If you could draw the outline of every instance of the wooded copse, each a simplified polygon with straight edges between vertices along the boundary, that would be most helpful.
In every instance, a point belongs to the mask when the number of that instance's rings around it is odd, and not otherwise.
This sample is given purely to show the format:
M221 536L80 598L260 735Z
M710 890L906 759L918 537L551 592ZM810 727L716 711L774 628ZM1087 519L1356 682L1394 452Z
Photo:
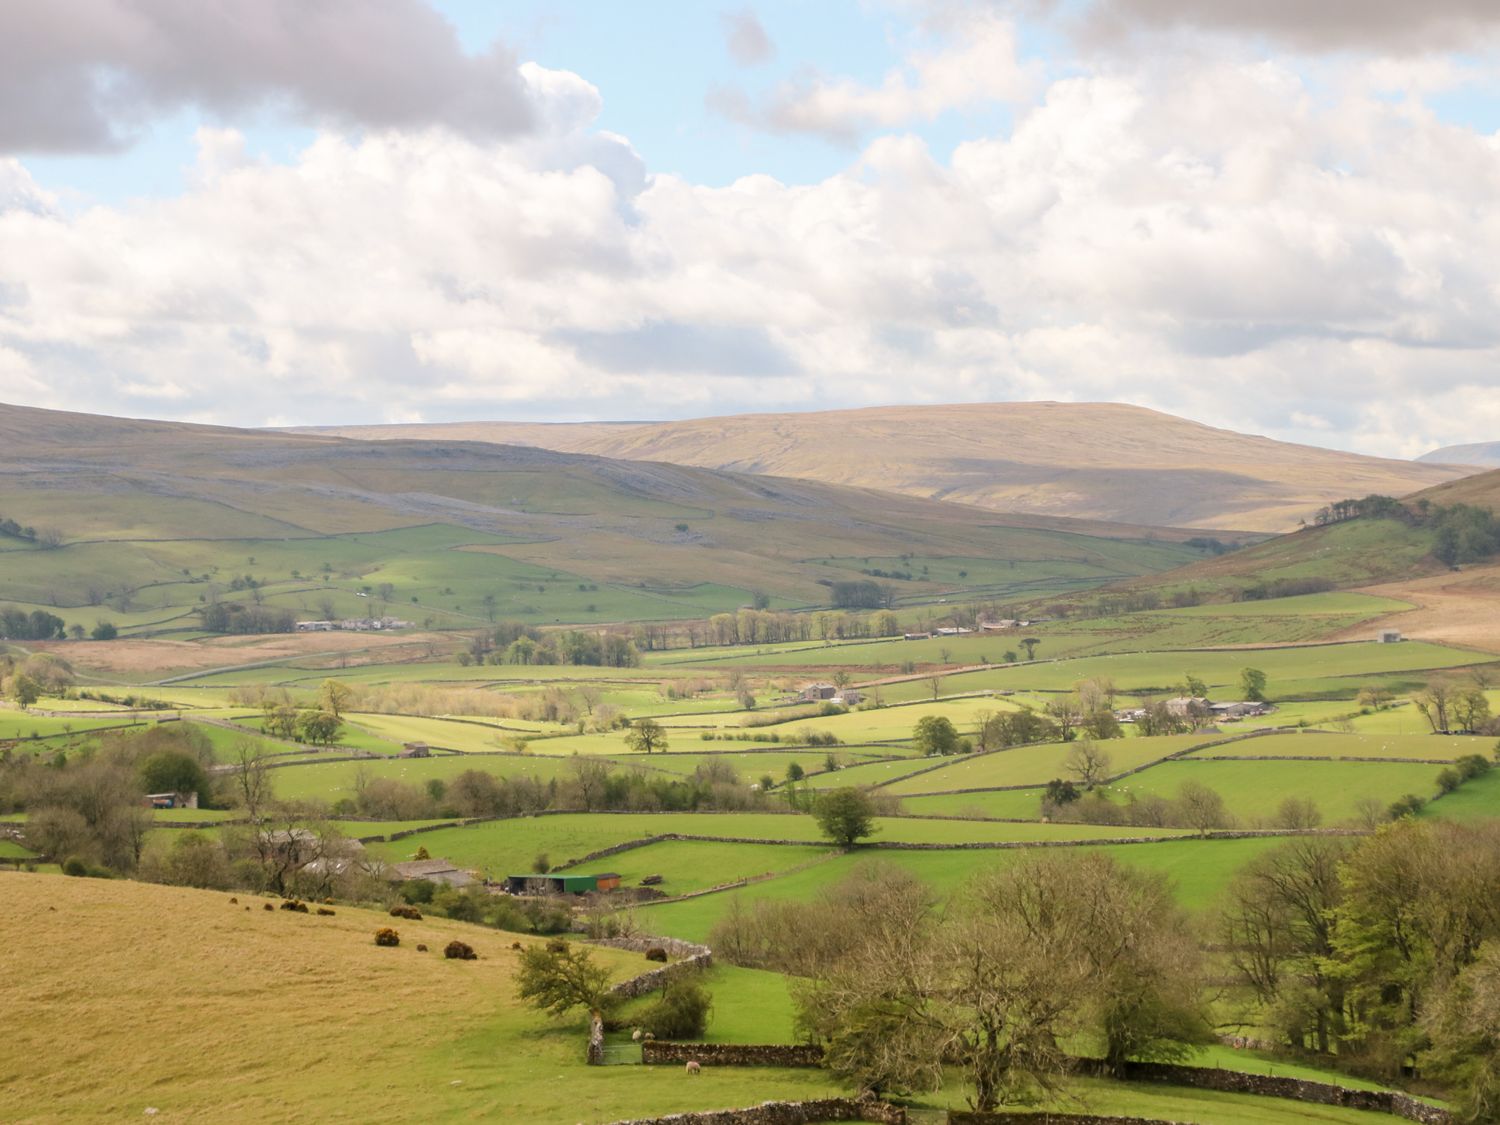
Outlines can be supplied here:
M1256 860L1230 884L1219 937L1240 980L1288 1047L1326 1057L1352 1072L1391 1081L1410 1065L1458 1088L1462 1121L1492 1121L1500 1099L1500 1029L1495 1002L1500 969L1500 825L1490 821L1469 825L1404 818L1360 841L1312 837L1288 842Z

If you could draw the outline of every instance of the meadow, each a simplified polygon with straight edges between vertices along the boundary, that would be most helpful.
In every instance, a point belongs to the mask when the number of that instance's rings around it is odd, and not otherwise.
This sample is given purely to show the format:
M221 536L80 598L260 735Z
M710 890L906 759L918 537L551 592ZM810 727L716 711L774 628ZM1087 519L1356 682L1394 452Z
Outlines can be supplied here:
M1244 824L1269 824L1286 798L1312 799L1328 826L1359 820L1362 801L1374 801L1381 810L1409 793L1427 799L1436 795L1439 766L1390 762L1336 762L1224 760L1197 760L1162 763L1111 786L1109 791L1118 798L1147 796L1175 797L1185 782L1194 781L1220 793L1230 814Z
M884 791L900 796L958 790L1041 785L1052 779L1070 776L1065 764L1073 748L1065 744L1052 743L971 755L959 755L947 760L937 759L934 770L901 778L884 787ZM1184 752L1214 738L1200 734L1110 740L1099 744L1110 757L1110 774L1117 774Z
M430 853L497 877L529 871L536 856L544 853L555 867L587 854L622 843L670 833L751 841L794 841L796 846L825 844L814 818L797 813L579 813L517 818L429 832L390 843L372 845L372 853L391 861L408 859L421 846ZM882 843L918 843L950 846L967 843L1029 843L1083 841L1105 837L1171 838L1188 834L1178 829L1114 828L1074 825L988 823L889 817L875 819L875 840ZM734 865L715 866L708 860L694 861L695 877L707 878L712 885L742 876ZM615 854L578 869L584 874L611 870L625 860ZM714 852L715 862L728 853Z
M648 930L702 942L736 899L747 904L760 897L806 902L845 878L860 863L892 864L911 872L943 895L960 888L979 873L1010 862L1025 852L1017 850L949 850L941 851L866 851L843 855L760 884L697 898L636 908L637 919ZM1164 875L1172 882L1178 901L1194 912L1210 911L1217 903L1229 878L1253 858L1280 842L1273 837L1224 840L1185 839L1126 845L1080 845L1078 852L1101 850L1132 866Z
M378 949L371 934L392 921L384 913L341 906L332 918L261 909L262 899L195 890L38 875L0 875L0 908L14 925L0 999L16 1024L0 1067L10 1121L139 1117L150 1107L167 1117L283 1121L508 1119L560 1125L682 1110L705 1104L748 1105L772 1096L823 1096L835 1089L820 1071L710 1070L689 1086L675 1068L585 1067L581 1018L554 1021L521 1006L514 997L512 935L440 919L400 923L401 947ZM299 1039L318 1047L299 1054L295 1084L287 1086L287 1013L295 1013ZM642 971L640 955L602 951L594 954L622 977ZM453 937L472 943L482 958L476 962L445 961L440 950ZM378 1072L379 1082L352 1082L351 1074Z

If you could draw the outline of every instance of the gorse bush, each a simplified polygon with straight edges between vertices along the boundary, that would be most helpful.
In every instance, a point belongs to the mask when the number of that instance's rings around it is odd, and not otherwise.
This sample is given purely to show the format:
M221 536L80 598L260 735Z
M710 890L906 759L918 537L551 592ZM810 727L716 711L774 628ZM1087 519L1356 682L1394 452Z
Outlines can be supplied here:
M390 916L416 921L422 920L423 916L420 910L413 906L403 905L398 905L390 908L389 913Z
M399 933L392 928L386 927L376 931L374 940L377 946L388 947L399 946L400 942Z
M448 959L471 960L476 960L478 955L471 946L464 942L457 940L453 940L446 945L444 951L444 957Z

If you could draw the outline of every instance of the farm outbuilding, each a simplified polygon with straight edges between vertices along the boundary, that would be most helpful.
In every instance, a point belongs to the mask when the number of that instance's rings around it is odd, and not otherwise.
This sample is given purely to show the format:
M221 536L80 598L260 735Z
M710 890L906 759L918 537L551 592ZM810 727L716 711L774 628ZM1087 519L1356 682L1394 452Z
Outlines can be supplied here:
M410 880L424 880L458 888L469 886L476 881L473 875L461 869L451 861L440 859L429 859L404 862L389 865L385 868L386 878L393 882L402 882Z
M1399 630L1391 629L1385 629L1380 631L1377 638L1379 643L1385 644L1398 643L1403 640L1402 634Z
M547 875L533 874L507 876L505 888L510 894L571 894L578 895L601 891L617 890L621 884L621 876L615 873Z
M144 806L153 809L197 809L199 805L199 798L196 790L191 792L170 792L147 794L144 799Z

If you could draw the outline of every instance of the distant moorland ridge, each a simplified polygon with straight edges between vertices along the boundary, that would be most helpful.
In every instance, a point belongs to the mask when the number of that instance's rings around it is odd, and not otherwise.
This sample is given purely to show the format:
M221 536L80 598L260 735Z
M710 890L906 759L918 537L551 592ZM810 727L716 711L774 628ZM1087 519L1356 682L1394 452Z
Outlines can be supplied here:
M1157 411L1118 403L1020 402L923 406L898 406L791 414L758 414L664 422L547 424L496 422L319 427L310 432L368 439L434 439L501 442L632 460L657 461L874 488L1000 510L1160 526L1286 531L1335 498L1373 494L1405 495L1465 475L1463 466L1382 459L1217 429Z

